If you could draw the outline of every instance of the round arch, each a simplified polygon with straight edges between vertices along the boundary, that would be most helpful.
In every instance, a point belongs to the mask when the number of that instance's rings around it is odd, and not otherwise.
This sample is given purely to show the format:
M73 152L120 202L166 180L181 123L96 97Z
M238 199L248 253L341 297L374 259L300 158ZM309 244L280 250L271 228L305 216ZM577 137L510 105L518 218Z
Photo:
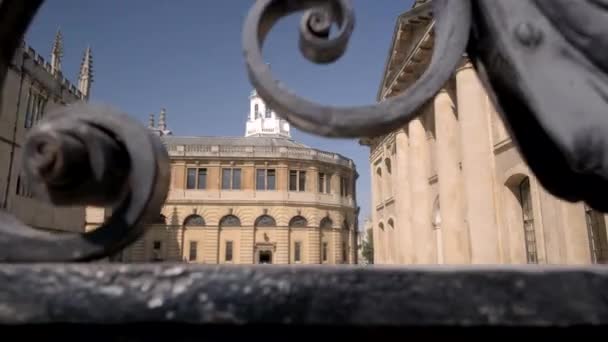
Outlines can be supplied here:
M333 221L328 217L324 217L320 222L320 228L325 229L329 229L333 227Z
M205 221L203 217L199 215L195 214L191 214L193 215L190 215L184 219L183 224L185 226L203 226L205 225Z
M241 222L239 218L236 216L231 214L225 216L220 219L219 224L220 227L237 227L241 226Z
M289 227L307 227L308 225L308 220L304 217L300 215L296 215L298 216L294 216L289 222Z
M277 225L275 220L272 216L264 214L264 215L259 216L255 221L254 225L256 226L254 227L274 227Z

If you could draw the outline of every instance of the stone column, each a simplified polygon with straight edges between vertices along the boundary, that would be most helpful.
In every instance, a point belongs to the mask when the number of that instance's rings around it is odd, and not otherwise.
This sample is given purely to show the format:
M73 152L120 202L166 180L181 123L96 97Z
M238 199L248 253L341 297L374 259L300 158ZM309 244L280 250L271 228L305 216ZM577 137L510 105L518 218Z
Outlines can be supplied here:
M411 222L414 256L412 261L416 264L434 264L436 261L435 240L431 225L429 177L430 155L426 132L420 116L409 123L409 137L410 141L409 150L409 170L411 209Z
M443 248L443 260L445 264L466 264L470 263L468 236L464 215L464 208L462 204L462 177L460 169L460 142L458 121L455 111L455 106L447 90L443 90L434 98L434 107L436 138L436 147L441 225L440 231Z
M395 202L396 220L395 224L398 253L399 257L398 262L404 264L413 264L414 254L412 236L411 215L410 186L408 169L409 165L408 160L409 153L408 144L408 137L405 128L397 130L395 138L396 148L396 166L394 172L396 172L395 183Z
M495 264L500 262L500 255L498 239L498 231L496 219L496 207L494 195L493 166L493 149L490 138L489 125L489 116L487 108L486 95L481 83L469 62L456 72L458 113L459 117L462 152L462 168L464 179L464 196L467 210L466 217L469 229L471 248L471 263L476 264Z

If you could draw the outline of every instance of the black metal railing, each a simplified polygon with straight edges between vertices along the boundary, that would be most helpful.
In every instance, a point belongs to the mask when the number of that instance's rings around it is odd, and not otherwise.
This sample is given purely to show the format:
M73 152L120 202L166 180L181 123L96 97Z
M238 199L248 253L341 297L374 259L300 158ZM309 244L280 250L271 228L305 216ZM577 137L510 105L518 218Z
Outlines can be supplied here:
M159 139L138 123L112 109L79 103L56 109L29 132L24 148L23 166L37 194L56 205L92 205L110 207L112 215L101 227L88 233L56 235L31 228L2 212L0 219L0 289L0 324L47 323L131 323L146 322L251 325L257 324L374 327L475 326L594 326L608 323L608 272L605 268L551 269L542 268L442 269L417 269L305 268L223 267L172 265L33 264L17 265L13 263L87 261L114 255L143 234L145 221L158 215L169 188L169 158ZM357 137L382 135L407 123L452 75L466 53L475 66L497 108L501 112L532 171L552 194L569 201L587 201L592 208L607 212L608 144L603 137L608 136L606 64L606 54L594 51L591 42L606 46L608 25L596 15L607 11L595 1L538 0L534 1L436 0L421 6L432 6L435 23L435 48L430 67L412 87L398 96L371 106L341 108L319 105L295 95L274 79L260 52L265 38L278 18L306 9L300 28L300 47L305 58L317 63L332 63L346 51L348 40L354 29L354 14L349 0L259 0L254 3L243 27L243 47L249 76L261 97L296 127L323 136ZM4 84L8 65L43 0L1 0L0 5L0 84ZM584 23L567 14L574 8L591 20ZM335 36L329 34L333 22L340 28ZM588 43L579 43L585 34ZM568 56L558 51L572 51Z

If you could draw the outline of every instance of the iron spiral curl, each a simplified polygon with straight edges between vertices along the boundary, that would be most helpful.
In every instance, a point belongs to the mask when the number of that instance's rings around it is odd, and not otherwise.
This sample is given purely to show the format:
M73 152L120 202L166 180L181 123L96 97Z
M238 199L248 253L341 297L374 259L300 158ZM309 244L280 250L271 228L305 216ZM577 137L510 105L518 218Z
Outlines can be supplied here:
M436 0L432 2L436 23L435 53L429 67L419 80L402 94L374 105L350 107L336 107L319 104L303 98L293 93L273 77L269 67L263 60L262 49L267 34L279 19L295 12L305 10L300 26L300 50L307 59L318 64L333 62L345 53L355 22L353 9L350 0L307 0L295 1L273 0L259 0L254 3L245 22L243 30L243 46L246 66L250 80L261 97L295 127L321 136L350 138L381 135L405 124L418 115L417 111L423 104L434 96L450 77L461 61L467 45L471 26L471 3L467 0L450 1L446 0ZM338 31L334 37L330 37L329 32L332 22L338 25Z
M145 232L144 224L159 213L168 193L170 175L168 154L158 137L140 124L126 115L109 108L78 102L49 111L43 120L28 132L23 146L22 165L27 179L38 198L57 206L95 206L109 209L111 214L102 225L93 231L82 233L55 233L35 229L21 222L7 212L0 211L0 262L38 262L89 261L112 255L133 242ZM3 87L8 68L25 32L41 4L42 0L1 0L0 5L0 84Z

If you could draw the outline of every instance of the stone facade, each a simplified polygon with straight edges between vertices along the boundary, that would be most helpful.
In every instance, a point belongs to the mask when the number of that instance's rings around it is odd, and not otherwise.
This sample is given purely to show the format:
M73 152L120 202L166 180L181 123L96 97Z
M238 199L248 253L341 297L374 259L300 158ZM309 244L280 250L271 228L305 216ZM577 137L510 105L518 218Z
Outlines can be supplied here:
M168 261L213 264L246 264L261 263L284 264L349 264L357 262L357 213L355 182L358 176L354 164L351 160L334 153L317 150L291 140L288 125L282 134L259 131L255 136L241 137L183 137L162 133L171 132L165 127L151 127L152 131L160 135L169 153L171 161L171 181L169 194L162 212L156 222L152 222L144 236L113 259L128 262ZM88 208L87 213L87 227L93 229L100 224L106 215L102 209Z
M0 174L0 203L2 210L6 210L28 225L39 229L54 230L84 231L84 207L56 207L35 198L21 170L21 148L28 130L40 121L48 110L70 103L88 99L92 78L90 70L90 48L85 54L85 73L80 75L79 88L73 85L61 72L62 43L60 32L52 46L51 63L45 61L42 56L24 43L17 51L10 66L2 93L0 117Z
M608 241L604 215L590 210L582 203L570 203L557 199L546 192L526 166L500 117L491 103L475 71L464 57L462 65L439 93L420 111L420 115L407 125L384 136L361 140L363 144L370 146L370 164L372 179L372 216L376 264L583 264L608 262ZM433 49L433 22L428 1L417 1L413 9L398 17L392 46L378 97L379 101L398 95L418 78L428 65Z

